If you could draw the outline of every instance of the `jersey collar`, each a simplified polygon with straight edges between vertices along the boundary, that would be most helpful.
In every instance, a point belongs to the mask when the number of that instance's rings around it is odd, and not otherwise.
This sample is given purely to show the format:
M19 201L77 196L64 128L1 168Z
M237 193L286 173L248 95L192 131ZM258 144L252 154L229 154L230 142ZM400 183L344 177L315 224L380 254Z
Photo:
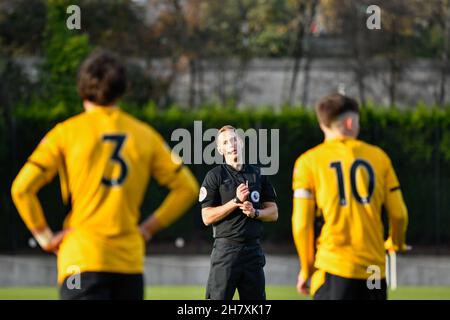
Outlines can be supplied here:
M338 137L327 139L325 139L325 142L334 142L349 141L356 140L356 138L348 136L341 136L343 137Z
M93 105L93 106L86 110L85 111L89 113L94 112L109 113L113 112L120 109L119 108L118 106L107 106L105 107L97 105Z

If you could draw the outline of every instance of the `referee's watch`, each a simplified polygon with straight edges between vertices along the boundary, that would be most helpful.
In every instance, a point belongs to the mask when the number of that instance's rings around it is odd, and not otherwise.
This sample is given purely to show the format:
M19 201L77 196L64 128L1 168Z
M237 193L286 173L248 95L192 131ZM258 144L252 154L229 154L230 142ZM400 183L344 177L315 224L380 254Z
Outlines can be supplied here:
M255 210L254 214L253 219L257 219L258 218L260 213L259 210L260 209L255 209Z
M243 202L236 196L233 200L233 202L237 204L241 204Z

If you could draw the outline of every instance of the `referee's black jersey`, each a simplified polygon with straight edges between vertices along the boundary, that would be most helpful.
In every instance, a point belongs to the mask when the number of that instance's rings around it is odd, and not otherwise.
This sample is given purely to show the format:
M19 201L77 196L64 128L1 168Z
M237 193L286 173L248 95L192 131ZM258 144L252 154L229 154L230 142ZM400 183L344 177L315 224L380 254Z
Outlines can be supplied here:
M207 173L200 189L199 198L202 208L219 206L224 204L235 198L236 194L236 190L239 185L248 181L248 185L250 193L247 200L252 202L254 208L261 209L264 202L275 202L276 198L276 193L269 181L267 176L261 175L260 168L252 165L243 165L242 169L238 171L228 164L223 164L214 168ZM242 242L260 238L262 231L262 221L248 217L238 208L223 219L213 224L213 238L226 238L237 241Z

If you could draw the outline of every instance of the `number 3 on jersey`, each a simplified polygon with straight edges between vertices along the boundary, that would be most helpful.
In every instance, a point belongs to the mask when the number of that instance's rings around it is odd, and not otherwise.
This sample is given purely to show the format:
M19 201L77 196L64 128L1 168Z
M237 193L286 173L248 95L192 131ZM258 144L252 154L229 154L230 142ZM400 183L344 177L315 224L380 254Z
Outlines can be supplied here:
M371 165L366 160L359 159L354 161L351 167L350 172L350 180L352 193L355 198L358 202L362 204L366 204L370 203L370 200L374 190L375 179L374 175L374 171ZM345 206L347 203L344 186L344 180L341 162L331 162L330 167L336 170L340 202L340 205ZM368 174L368 193L366 197L361 197L357 189L356 184L356 174L357 170L360 166L364 167Z
M128 174L128 166L126 162L122 157L121 152L123 146L126 139L126 135L122 134L110 135L104 135L102 140L105 142L111 142L115 144L115 147L110 159L111 161L120 165L120 173L118 179L110 179L103 177L102 180L102 184L109 187L118 186L122 185L126 178Z

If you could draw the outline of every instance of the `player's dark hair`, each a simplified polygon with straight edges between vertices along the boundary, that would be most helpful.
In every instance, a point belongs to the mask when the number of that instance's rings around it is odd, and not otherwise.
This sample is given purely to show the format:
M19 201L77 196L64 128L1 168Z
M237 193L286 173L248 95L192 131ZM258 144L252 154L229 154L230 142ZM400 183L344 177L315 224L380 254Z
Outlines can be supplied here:
M359 114L359 106L356 100L338 93L334 93L323 98L317 103L315 107L317 116L320 122L321 123L328 127L341 115L347 112L354 112Z
M92 53L81 65L78 72L77 83L78 93L83 100L87 100L101 106L106 106L110 105L120 98L125 93L126 87L126 70L119 57L111 52L104 50L97 50Z

